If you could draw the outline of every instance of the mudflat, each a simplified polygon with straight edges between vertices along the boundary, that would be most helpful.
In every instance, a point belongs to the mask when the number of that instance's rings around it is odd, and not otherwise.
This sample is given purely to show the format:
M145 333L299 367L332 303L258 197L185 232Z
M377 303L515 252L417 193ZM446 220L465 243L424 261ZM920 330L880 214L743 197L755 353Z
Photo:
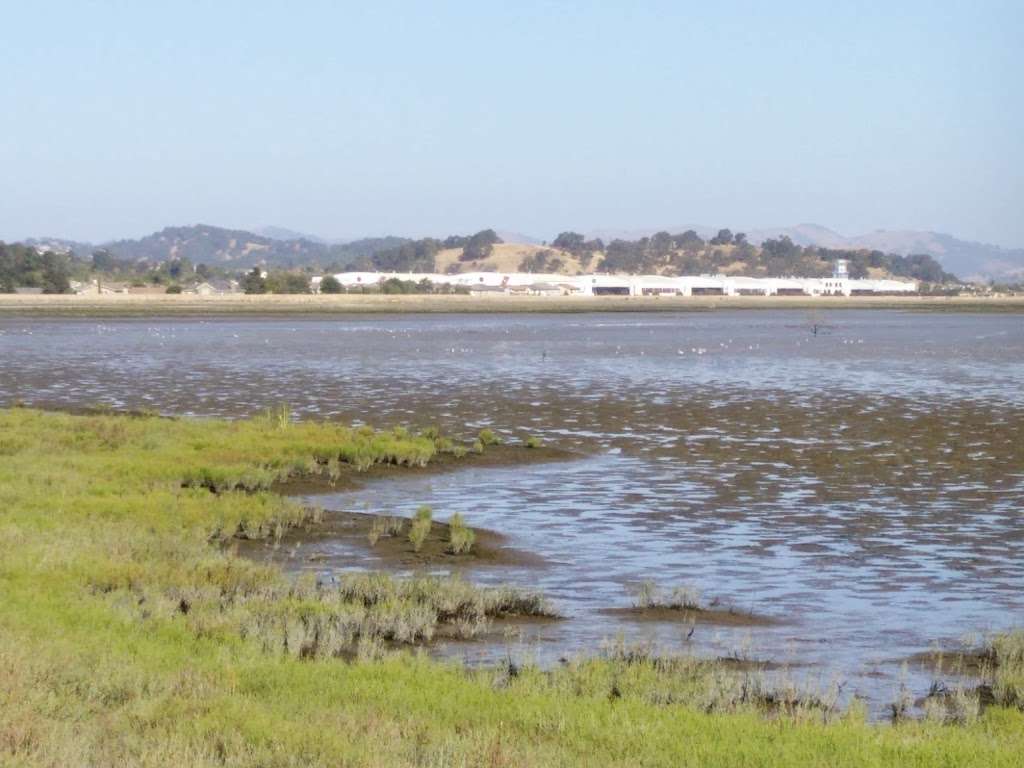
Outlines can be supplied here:
M924 296L793 297L709 296L684 297L568 296L555 297L533 296L395 295L369 294L315 295L253 295L237 294L206 296L177 294L157 295L115 294L100 296L54 295L0 295L0 314L18 314L64 316L129 316L250 314L257 315L374 313L545 313L707 311L719 309L894 309L949 312L1024 312L1024 296L988 297L946 297Z

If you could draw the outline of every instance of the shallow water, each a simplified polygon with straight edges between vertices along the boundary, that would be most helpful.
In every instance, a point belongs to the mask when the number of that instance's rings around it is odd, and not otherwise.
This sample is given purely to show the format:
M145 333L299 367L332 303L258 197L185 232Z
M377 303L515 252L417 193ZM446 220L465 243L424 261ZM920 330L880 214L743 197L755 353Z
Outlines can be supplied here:
M667 315L397 316L285 319L66 321L0 319L0 401L65 406L106 405L228 417L251 415L276 402L288 402L298 416L415 425L437 424L458 437L488 425L514 440L532 433L581 453L579 461L385 480L358 491L316 499L326 507L405 513L427 502L441 519L460 511L474 524L508 533L515 547L542 553L550 563L541 569L503 567L474 570L472 579L538 585L570 619L528 631L532 652L546 659L592 647L612 634L705 653L744 655L803 664L793 675L837 679L878 706L892 699L901 678L899 659L965 633L1024 625L1024 318L1018 315L951 315L869 311L742 311ZM705 598L780 618L778 626L745 629L699 626L687 642L687 625L638 623L600 613L603 607L629 605L629 589L642 579L698 586ZM469 659L489 658L505 649L499 644L448 649ZM354 568L375 567L373 553L337 545ZM924 693L930 677L912 667L906 680L913 693Z

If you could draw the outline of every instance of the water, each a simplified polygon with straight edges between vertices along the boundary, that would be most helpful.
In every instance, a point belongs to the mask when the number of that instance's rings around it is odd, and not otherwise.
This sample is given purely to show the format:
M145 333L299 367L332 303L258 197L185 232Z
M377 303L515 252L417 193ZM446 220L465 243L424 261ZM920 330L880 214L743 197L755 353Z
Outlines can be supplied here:
M487 425L514 440L532 434L579 453L577 461L391 479L356 491L315 499L325 507L405 514L428 502L441 518L460 511L474 524L510 534L512 546L543 555L546 566L476 568L473 580L539 585L570 619L527 631L533 653L545 659L592 648L615 633L667 647L793 662L803 674L838 680L877 706L893 698L905 656L968 633L1024 625L1024 322L1020 315L917 314L880 311L742 311L666 315L386 316L350 318L88 321L0 319L0 400L55 406L107 405L239 418L284 401L301 417L423 426L435 424L462 438ZM630 603L630 590L643 579L697 586L707 599L778 618L774 627L699 627L688 641L686 625L630 621L601 611ZM332 553L354 569L380 565L363 547L337 542ZM471 660L492 658L502 643L446 649ZM922 694L928 674L912 668L906 683Z

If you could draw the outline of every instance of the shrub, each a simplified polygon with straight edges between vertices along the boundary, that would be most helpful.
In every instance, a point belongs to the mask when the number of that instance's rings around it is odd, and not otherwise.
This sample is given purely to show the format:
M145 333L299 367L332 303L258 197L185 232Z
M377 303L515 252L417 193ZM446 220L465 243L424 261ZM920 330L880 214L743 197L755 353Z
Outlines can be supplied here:
M374 546L381 537L393 537L398 535L402 532L405 522L402 518L391 516L376 516L373 521L368 536L369 543Z
M478 436L479 442L485 447L493 445L497 445L501 443L501 438L496 435L491 429L487 428L481 430Z
M465 523L464 519L461 514L456 513L449 519L449 538L448 551L453 554L461 554L470 552L475 542L475 532L469 527Z
M332 275L327 275L320 281L320 292L323 294L339 294L344 292L344 288L340 282Z
M542 447L542 442L540 438L536 436L529 436L525 442L525 446L530 449L534 449Z
M666 594L652 580L645 580L637 589L634 595L634 607L646 609L660 608L672 610L700 610L699 592L696 588L684 585L676 588Z
M409 531L408 538L415 552L420 551L432 527L432 511L429 506L423 505L418 508L412 520Z

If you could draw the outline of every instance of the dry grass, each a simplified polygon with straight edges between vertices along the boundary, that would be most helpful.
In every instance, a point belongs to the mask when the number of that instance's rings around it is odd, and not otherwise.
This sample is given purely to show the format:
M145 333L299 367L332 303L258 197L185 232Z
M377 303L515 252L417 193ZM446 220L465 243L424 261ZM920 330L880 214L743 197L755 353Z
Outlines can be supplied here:
M453 265L458 265L461 272L478 271L520 272L520 264L524 259L546 250L552 251L555 257L561 260L563 265L559 272L568 275L579 274L585 267L578 258L567 252L548 247L522 243L503 243L494 245L491 257L477 262L461 262L459 258L463 249L446 249L439 252L435 259L436 271L443 274Z

